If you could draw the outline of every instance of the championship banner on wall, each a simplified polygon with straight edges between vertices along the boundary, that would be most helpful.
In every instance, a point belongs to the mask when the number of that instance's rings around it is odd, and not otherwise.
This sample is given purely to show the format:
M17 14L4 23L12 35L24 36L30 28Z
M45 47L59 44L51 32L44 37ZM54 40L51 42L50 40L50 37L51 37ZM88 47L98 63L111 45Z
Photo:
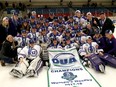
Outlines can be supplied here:
M83 66L80 62L79 56L76 49L75 48L71 48L71 49L64 50L60 49L51 49L47 50L49 51L49 56L51 67L49 68L47 73L48 77L48 87L101 87L100 85L94 78Z

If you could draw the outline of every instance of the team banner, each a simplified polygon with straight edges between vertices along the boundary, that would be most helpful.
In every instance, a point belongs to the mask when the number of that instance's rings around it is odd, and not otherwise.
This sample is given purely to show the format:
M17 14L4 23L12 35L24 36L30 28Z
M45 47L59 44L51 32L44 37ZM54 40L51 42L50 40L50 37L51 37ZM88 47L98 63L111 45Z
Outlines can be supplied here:
M57 49L54 50L52 49L47 50L49 51L49 55L51 67L48 70L48 87L101 87L100 85L94 78L83 66L80 62L80 60L76 49L74 48L72 48L67 50Z

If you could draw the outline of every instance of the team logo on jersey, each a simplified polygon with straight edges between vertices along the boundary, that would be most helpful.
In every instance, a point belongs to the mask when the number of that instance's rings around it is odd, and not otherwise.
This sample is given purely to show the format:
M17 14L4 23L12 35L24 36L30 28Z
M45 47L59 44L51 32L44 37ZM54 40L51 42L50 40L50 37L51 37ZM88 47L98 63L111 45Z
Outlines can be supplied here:
M30 53L30 56L35 57L36 57L38 53L36 49L32 49Z
M89 46L88 51L90 53L96 52L95 51L95 49L92 45L91 49Z
M64 72L62 77L61 78L65 79L69 81L75 80L74 79L78 76L76 75L75 75L71 72Z
M53 59L52 60L52 61L54 65L54 66L63 67L67 67L74 66L77 61L75 57L72 53L60 53L56 55L55 55Z

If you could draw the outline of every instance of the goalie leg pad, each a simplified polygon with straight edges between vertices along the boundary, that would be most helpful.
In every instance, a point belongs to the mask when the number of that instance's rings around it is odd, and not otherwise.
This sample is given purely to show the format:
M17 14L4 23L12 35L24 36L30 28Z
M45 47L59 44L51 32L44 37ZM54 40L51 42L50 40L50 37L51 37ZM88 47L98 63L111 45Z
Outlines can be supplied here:
M100 56L101 60L103 60L106 64L115 68L116 68L116 57L111 56L113 55L107 54L102 55L104 56Z
M11 70L10 74L14 76L20 77L26 74L27 68L29 65L27 60L25 59L24 58L23 62L20 63L20 62Z
M93 54L89 57L89 61L90 61L92 66L96 71L105 72L105 65L101 60L98 55L94 54Z
M28 68L27 73L27 77L34 76L38 75L38 71L40 70L43 65L43 61L38 57L36 59L32 60L29 67Z

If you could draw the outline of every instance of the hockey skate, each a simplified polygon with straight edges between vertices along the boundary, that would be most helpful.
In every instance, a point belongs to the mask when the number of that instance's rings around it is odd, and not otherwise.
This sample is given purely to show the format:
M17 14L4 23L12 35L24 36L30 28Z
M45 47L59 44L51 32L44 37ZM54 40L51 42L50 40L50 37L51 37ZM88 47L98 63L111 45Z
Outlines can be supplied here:
M9 74L15 77L22 78L23 77L23 73L15 69L12 69L10 73Z
M86 67L90 67L90 62L86 57L82 62L82 64Z
M99 68L100 72L104 73L105 71L105 67L101 64L100 63Z
M28 70L26 74L26 77L34 77L35 75L35 71L33 70Z

